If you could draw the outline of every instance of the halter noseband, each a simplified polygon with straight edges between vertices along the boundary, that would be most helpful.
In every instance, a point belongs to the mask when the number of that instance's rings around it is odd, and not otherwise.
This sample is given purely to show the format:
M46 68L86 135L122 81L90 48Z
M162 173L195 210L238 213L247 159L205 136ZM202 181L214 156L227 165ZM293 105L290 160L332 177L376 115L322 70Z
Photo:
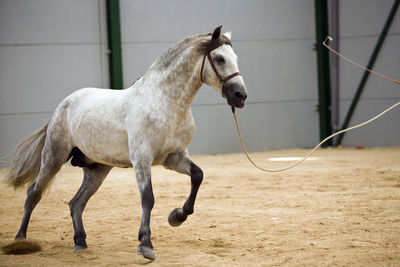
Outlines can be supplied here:
M210 53L210 52L219 47L217 47L212 50L205 53L203 59L201 69L200 77L202 82L204 83L203 76L203 70L205 62L206 56L214 72L220 81L220 82L224 83L233 78L236 76L241 75L240 72L236 72L228 76L223 78L218 72L212 60Z

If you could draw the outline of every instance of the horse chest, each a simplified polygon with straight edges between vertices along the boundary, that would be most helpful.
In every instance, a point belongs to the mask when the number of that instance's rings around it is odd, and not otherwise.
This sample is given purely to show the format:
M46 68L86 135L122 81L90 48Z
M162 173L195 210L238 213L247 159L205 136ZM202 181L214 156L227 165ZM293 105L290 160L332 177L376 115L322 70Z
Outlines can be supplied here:
M156 144L155 151L154 164L159 164L163 163L166 158L169 154L181 152L185 150L190 143L193 137L195 129L194 122L191 113L186 116L180 121L166 125L165 124L164 134L161 134L160 139L154 143Z
M172 134L166 141L167 146L169 145L171 149L175 152L179 152L185 149L190 143L193 137L194 133L194 124L190 123L183 123L185 124L178 125L178 126Z

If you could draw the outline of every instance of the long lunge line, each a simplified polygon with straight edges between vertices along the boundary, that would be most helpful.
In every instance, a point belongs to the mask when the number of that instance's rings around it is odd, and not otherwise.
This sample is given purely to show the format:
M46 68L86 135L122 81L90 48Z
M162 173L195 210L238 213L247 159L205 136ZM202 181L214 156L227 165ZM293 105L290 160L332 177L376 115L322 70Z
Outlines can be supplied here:
M400 101L399 101L374 117L364 122L359 124L337 132L327 137L318 144L305 156L302 159L287 167L282 168L278 169L268 169L260 166L253 161L249 155L247 151L243 141L235 112L235 108L232 106L232 111L234 118L235 123L239 138L242 148L246 156L253 166L262 171L267 172L280 172L288 170L293 168L299 165L312 155L321 145L330 139L336 136L341 134L364 126L374 121L382 116L391 110L399 106L400 105ZM400 85L399 81L372 70L364 67L358 63L344 56L337 51L327 45L326 42L328 40L332 41L333 39L328 35L322 44L330 50L330 51L339 56L345 60L358 67L385 79L394 82L395 84Z

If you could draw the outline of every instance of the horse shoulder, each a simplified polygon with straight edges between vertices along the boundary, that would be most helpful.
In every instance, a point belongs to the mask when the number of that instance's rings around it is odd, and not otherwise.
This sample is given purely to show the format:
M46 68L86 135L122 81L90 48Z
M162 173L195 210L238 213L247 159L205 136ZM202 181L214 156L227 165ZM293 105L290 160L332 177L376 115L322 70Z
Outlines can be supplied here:
M177 130L178 130L177 133L179 136L182 135L189 137L190 137L190 141L191 140L194 134L195 130L195 124L191 110L190 108L184 115L183 118L179 124Z

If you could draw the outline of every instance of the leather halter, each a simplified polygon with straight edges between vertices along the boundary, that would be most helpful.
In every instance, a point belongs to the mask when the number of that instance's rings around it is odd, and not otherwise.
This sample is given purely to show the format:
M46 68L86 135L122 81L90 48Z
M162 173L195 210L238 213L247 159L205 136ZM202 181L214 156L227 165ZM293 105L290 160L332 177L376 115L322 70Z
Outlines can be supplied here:
M236 72L230 75L223 78L218 72L212 60L210 53L212 51L217 48L214 48L214 49L205 53L203 59L201 69L200 77L202 82L204 83L203 76L203 70L205 62L206 56L214 72L220 81L220 82L224 83L233 78L236 76L241 75L240 72Z

